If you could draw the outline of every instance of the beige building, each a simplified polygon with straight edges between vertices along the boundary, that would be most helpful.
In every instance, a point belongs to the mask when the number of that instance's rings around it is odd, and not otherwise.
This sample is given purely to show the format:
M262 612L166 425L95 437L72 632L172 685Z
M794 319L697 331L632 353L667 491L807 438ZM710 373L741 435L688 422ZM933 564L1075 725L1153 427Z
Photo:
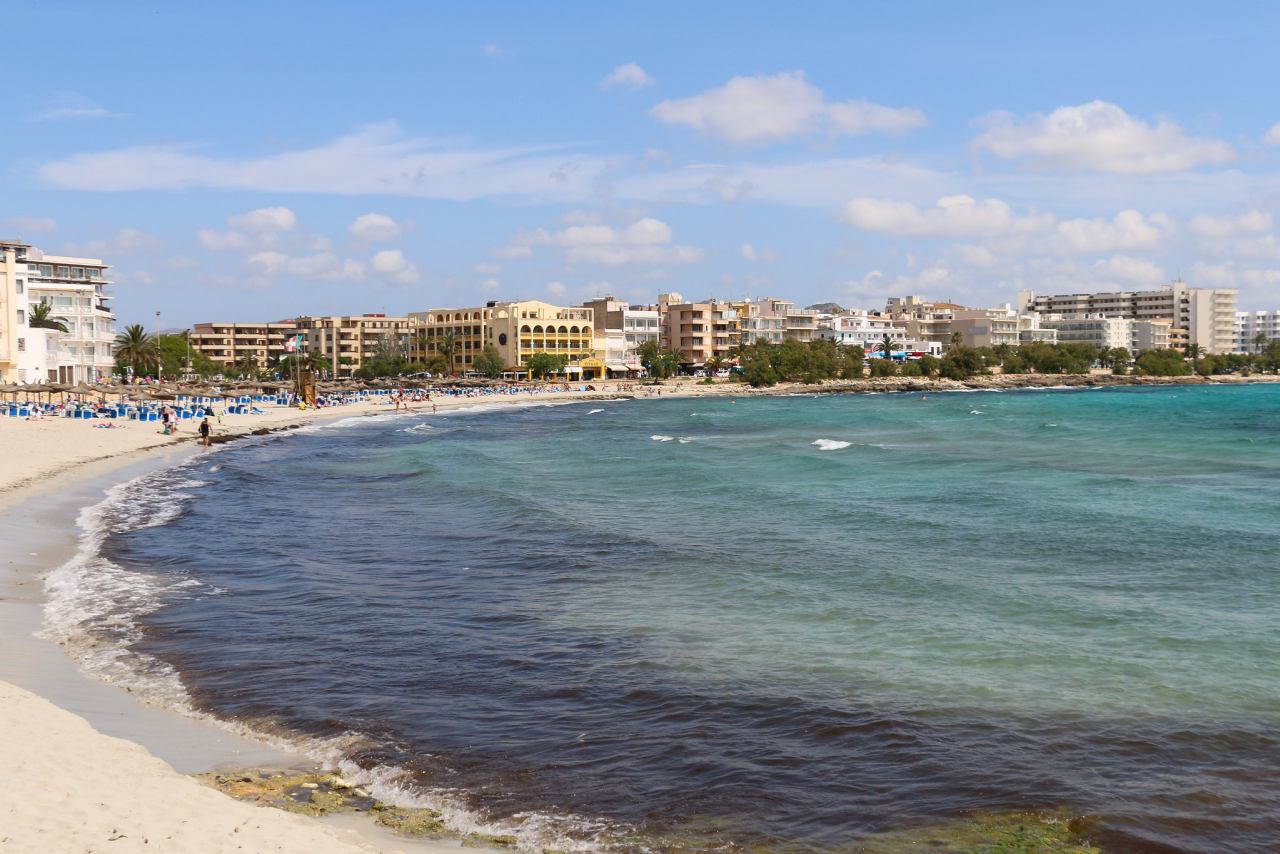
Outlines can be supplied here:
M266 322L211 322L194 324L189 336L192 350L201 354L213 361L228 367L236 366L251 356L260 368L264 368L286 354L285 341L298 333L298 327L294 321Z
M340 377L350 377L368 361L376 357L380 352L408 354L409 336L409 318L389 316L382 314L366 314L350 316L300 316L293 323L303 336L303 350L323 357L329 361L334 375Z
M661 313L661 344L666 348L681 351L685 365L703 366L711 358L729 359L741 342L740 313L733 303L713 300L695 303L685 303L679 293L659 294L659 302Z
M1145 321L1164 320L1170 324L1170 346L1184 347L1188 342L1202 346L1209 353L1231 353L1237 348L1236 311L1238 292L1234 289L1191 288L1179 279L1160 289L1144 291L1048 295L1038 295L1030 291L1019 293L1020 304L1025 311L1066 316L1094 316L1119 317Z
M911 296L888 298L884 314L905 328L910 339L925 342L933 342L945 349L951 346L952 324L956 311L965 311L968 307L948 302L938 302L927 300L917 296Z
M475 358L487 346L494 346L501 355L506 371L518 375L527 375L529 357L536 353L563 355L568 359L566 374L587 380L605 376L605 363L596 351L595 316L592 308L559 306L535 300L505 302L491 301L480 307L462 308L441 308L409 314L412 359L423 362L436 355L445 356L451 340L454 348L451 370L462 373L472 370Z
M584 302L582 306L593 310L595 326L594 351L603 360L609 376L634 376L643 370L640 360L640 348L648 342L660 343L660 313L657 305L631 305L610 296Z
M114 371L115 316L109 307L107 266L101 259L47 255L23 241L0 241L0 377L7 381L54 381L71 384L83 381L91 383L108 378ZM48 304L51 316L62 321L67 330L50 335L48 330L29 327L30 310L37 304Z

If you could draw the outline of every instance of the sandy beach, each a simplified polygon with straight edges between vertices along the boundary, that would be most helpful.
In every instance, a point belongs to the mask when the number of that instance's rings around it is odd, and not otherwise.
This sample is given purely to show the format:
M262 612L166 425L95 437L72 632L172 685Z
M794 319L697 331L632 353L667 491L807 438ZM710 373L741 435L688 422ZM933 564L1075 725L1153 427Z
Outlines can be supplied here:
M0 810L0 851L29 852L64 851L456 851L457 840L421 842L396 836L366 820L318 820L235 800L187 775L218 769L299 765L306 762L163 710L149 709L116 687L91 680L52 642L37 639L42 601L41 577L67 559L75 548L75 511L99 499L104 488L141 470L154 470L208 450L199 447L194 422L187 422L178 436L161 435L154 424L124 423L114 429L98 429L92 421L0 419L0 534L7 543L0 578L0 642L9 654L0 670L0 762L16 788ZM903 379L752 389L737 383L702 385L691 381L661 385L661 397L890 391L936 391L1054 385L1135 384L1132 377L985 377L969 383ZM303 426L325 420L395 413L391 402L380 401L305 412L277 407L258 415L226 417L214 434L223 439ZM493 404L531 405L619 397L657 397L660 388L637 386L533 395L448 398L410 405L413 411Z

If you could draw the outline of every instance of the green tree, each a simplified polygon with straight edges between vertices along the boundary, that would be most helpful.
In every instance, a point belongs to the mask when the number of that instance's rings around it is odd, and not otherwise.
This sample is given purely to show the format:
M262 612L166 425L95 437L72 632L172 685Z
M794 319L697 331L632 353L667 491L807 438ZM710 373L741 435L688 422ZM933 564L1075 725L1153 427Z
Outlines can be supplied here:
M883 359L891 362L893 351L895 347L895 343L891 335L885 334L878 344L878 348L882 354Z
M1259 332L1253 337L1252 342L1254 346L1254 352L1258 354L1264 353L1267 349L1272 340L1263 332Z
M66 318L52 316L52 306L45 302L41 302L30 305L28 317L28 327L33 328L41 328L57 330L64 333L68 331Z
M896 375L897 371L897 365L890 359L880 358L870 360L869 364L870 370L870 376L873 378L888 377Z
M489 379L496 379L501 377L505 369L504 361L498 348L493 345L487 345L473 359L472 368Z
M1185 357L1191 360L1192 364L1192 371L1195 373L1200 373L1200 359L1208 353L1205 348L1201 345L1193 343L1188 343L1184 351Z
M1187 364L1183 353L1173 349L1142 351L1136 359L1135 367L1136 371L1141 374L1155 376L1185 376L1191 374L1191 367Z
M452 376L455 372L454 367L456 354L460 348L460 342L455 332L451 329L447 329L437 336L436 349L445 359L448 367L448 373Z
M544 379L549 375L563 372L568 363L568 356L564 354L556 354L544 352L536 352L529 356L527 366L531 377L536 377Z
M155 337L147 332L141 324L134 324L126 327L116 338L115 349L117 365L131 367L135 374L144 374L148 368L158 364L159 350Z
M242 377L248 379L257 379L259 371L259 364L256 355L250 353L241 358L234 366L236 372Z
M656 379L665 379L678 373L684 355L679 350L670 350L662 348L657 341L648 340L639 347L637 352L641 364L649 375Z

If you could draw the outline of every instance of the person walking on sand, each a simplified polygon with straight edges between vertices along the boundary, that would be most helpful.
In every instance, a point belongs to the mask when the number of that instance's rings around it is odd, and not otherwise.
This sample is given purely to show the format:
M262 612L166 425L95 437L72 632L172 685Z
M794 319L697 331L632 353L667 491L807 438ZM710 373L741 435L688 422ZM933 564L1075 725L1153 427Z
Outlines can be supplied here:
M199 432L202 444L205 448L210 446L210 438L211 428L208 417L206 415L199 426Z

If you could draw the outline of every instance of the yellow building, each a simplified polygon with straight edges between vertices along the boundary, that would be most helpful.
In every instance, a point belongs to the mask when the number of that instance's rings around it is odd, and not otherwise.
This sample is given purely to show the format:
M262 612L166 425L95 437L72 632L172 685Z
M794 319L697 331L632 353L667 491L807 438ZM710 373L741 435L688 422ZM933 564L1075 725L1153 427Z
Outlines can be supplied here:
M442 308L410 313L411 360L424 362L438 355L451 362L450 371L460 373L471 371L476 357L487 346L495 346L508 373L527 374L529 357L539 352L565 356L568 360L566 374L574 378L593 379L604 375L604 363L595 347L593 309L586 307L565 307L534 300L509 302L492 301L481 307L463 308Z

